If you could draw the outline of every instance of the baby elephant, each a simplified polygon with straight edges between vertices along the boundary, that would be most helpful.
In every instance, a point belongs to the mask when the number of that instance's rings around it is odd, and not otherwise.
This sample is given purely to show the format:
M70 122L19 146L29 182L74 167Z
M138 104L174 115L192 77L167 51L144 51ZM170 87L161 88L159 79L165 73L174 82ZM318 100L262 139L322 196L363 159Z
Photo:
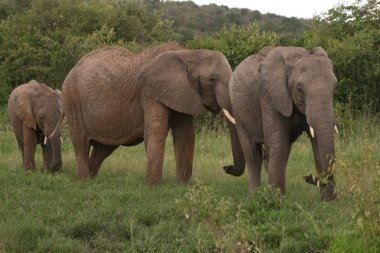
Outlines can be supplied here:
M20 149L22 154L24 170L34 170L35 166L34 157L37 144L41 145L43 153L43 164L44 168L52 172L62 170L61 147L59 124L63 115L60 91L51 89L45 84L33 80L28 83L16 87L11 93L8 102L7 111Z

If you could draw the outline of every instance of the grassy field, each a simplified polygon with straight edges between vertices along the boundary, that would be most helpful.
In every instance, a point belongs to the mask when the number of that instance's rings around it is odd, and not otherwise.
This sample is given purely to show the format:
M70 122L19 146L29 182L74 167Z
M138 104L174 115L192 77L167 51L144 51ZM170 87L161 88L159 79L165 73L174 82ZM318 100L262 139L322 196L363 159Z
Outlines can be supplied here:
M0 110L0 252L380 252L380 127L374 120L363 118L364 122L344 120L341 124L341 133L337 140L337 180L338 202L328 204L320 202L318 188L304 183L302 177L310 172L315 174L310 145L304 137L294 145L288 165L287 176L287 193L285 198L267 187L266 174L263 170L263 185L253 196L249 196L247 175L237 178L226 175L221 166L232 163L228 135L224 130L210 131L204 128L198 130L192 183L187 186L175 185L174 161L171 138L167 141L164 168L164 179L161 185L156 187L145 187L144 182L146 162L143 144L130 148L120 148L106 160L95 179L79 182L75 180L75 157L68 135L64 132L63 156L64 172L56 174L40 172L26 172L22 170L21 156L3 110ZM41 166L41 153L39 149L36 158L37 166Z

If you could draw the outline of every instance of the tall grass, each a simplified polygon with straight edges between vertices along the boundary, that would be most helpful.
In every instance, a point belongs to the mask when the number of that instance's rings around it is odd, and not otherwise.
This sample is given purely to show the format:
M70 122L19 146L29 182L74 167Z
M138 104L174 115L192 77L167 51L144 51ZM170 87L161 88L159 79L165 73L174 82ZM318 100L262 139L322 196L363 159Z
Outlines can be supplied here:
M311 148L308 140L304 136L294 144L288 164L286 180L287 194L283 196L268 187L265 171L263 169L263 184L254 195L248 195L248 182L246 174L237 178L225 174L221 167L231 163L232 159L229 144L228 134L224 127L214 126L212 132L206 123L198 124L194 162L193 181L187 186L175 185L175 167L171 137L169 133L165 152L164 177L162 184L156 187L147 187L143 184L146 170L144 145L128 148L120 148L105 161L96 178L80 182L75 179L75 157L66 129L64 129L63 157L64 169L63 173L53 174L37 171L32 173L22 171L21 157L4 111L0 111L0 252L303 252L380 252L380 182L379 123L372 117L365 115L347 115L338 110L338 122L340 134L337 138L337 181L338 201L328 204L320 202L318 189L303 182L302 176L315 171ZM41 150L37 150L36 159L37 166L41 166Z

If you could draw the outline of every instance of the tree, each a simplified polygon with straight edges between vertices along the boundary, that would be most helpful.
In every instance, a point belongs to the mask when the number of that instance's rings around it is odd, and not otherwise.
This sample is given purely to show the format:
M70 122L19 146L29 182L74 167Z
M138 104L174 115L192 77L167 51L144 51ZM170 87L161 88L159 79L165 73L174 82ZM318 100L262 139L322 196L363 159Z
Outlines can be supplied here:
M246 26L240 27L236 25L226 26L220 31L213 36L209 37L200 37L188 42L186 46L190 48L206 48L221 51L229 61L232 68L234 68L248 56L258 52L265 46L274 46L276 43L276 35L273 33L260 32L260 28L258 24L252 23Z
M172 28L172 22L161 18L160 13L155 11L149 12L145 5L136 1L78 0L32 0L29 7L7 16L0 24L0 94L1 104L5 103L9 93L14 87L33 79L44 82L53 87L60 87L67 73L84 54L96 48L108 45L114 45L133 46L133 49L155 43L172 40L176 37Z
M320 46L324 47L332 60L336 75L339 81L337 89L336 96L338 102L345 103L356 109L369 108L375 112L380 112L380 7L380 3L376 0L370 0L365 3L361 0L357 0L354 4L348 5L340 5L334 9L330 9L325 15L317 17L313 20L313 27L312 31L306 34L303 40L304 45L309 48Z

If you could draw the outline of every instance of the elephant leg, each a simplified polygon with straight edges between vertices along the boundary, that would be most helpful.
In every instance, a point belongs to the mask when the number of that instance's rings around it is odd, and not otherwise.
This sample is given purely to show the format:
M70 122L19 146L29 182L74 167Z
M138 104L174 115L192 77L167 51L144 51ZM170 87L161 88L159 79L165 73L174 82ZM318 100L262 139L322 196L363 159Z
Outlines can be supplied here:
M269 166L269 183L274 187L280 189L282 193L285 193L285 177L286 167L291 147L290 141L285 138L281 138L283 139L274 144L270 144L266 145L267 149Z
M73 144L76 157L77 165L77 179L82 180L87 178L90 177L89 162L89 157L90 145L88 141L83 137L84 138L76 139L78 138L73 139Z
M171 120L171 126L173 139L174 151L176 163L176 179L177 183L181 183L185 184L189 182L191 178L192 174L193 159L194 153L195 139L195 135L193 121L193 117L182 113L174 113Z
M35 131L24 124L23 127L23 161L24 169L27 170L34 170L35 168L35 160L34 162L36 147L37 143L37 139Z
M162 177L163 162L165 146L166 139L169 127L169 122L170 110L165 106L157 102L152 102L145 106L144 111L144 140L146 149L147 157L147 173L145 183L148 185L156 185L161 181Z
M262 156L261 145L253 142L252 138L246 130L242 126L237 125L237 129L238 131L240 144L242 148L247 166L249 182L249 188L250 192L252 192L261 185L261 176L262 160Z
M49 147L45 145L41 145L43 156L43 168L46 170L50 170L49 166L50 166L52 158L52 151L50 147L49 149Z
M112 154L112 152L119 146L111 146L99 143L95 143L94 142L93 147L89 161L89 168L91 176L96 176L102 163L108 156Z
M257 187L261 185L261 179L262 159L262 151L261 144L253 143L253 149L252 158L252 162L251 160L252 166L248 166L248 174L250 187L250 191L253 192Z
M16 137L18 146L21 152L22 157L22 161L24 161L24 146L22 138L21 140L22 136L21 138Z
M19 149L21 152L22 157L22 161L24 161L24 151L23 134L23 122L19 120L12 117L11 118L11 122L13 130L14 131L17 142Z

